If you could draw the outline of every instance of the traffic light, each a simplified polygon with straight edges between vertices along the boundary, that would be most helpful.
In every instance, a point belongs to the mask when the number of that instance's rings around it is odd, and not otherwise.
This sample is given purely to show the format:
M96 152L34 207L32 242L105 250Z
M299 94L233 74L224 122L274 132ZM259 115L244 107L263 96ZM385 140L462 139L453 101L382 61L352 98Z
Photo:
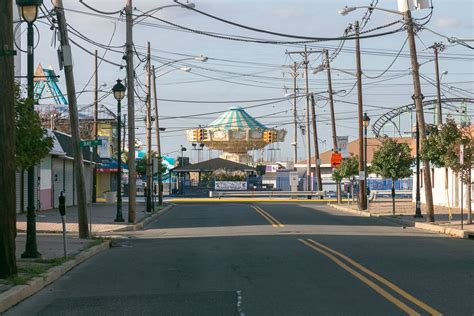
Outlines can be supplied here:
M191 132L193 132L192 141L197 141L199 136L198 130L196 129L195 129Z
M206 129L199 128L201 129L198 129L198 133L197 140L202 141L207 139L207 136L208 134Z
M269 140L270 136L269 138L270 132L268 131L264 131L263 134L263 138L264 142L270 143L268 142L270 142Z
M207 139L208 135L208 131L206 129L202 129L202 133L200 134L202 134L200 140L202 141Z

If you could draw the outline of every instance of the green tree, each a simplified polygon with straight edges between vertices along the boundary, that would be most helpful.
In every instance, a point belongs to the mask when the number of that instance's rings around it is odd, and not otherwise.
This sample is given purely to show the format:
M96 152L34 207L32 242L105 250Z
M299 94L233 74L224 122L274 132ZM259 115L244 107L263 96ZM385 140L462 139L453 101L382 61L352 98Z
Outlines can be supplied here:
M385 138L382 143L381 147L375 152L373 157L371 171L385 178L390 178L392 181L392 212L395 216L395 180L408 177L413 174L411 167L413 164L413 158L411 155L411 151L407 143L399 143L390 138Z
M20 98L18 91L16 94L16 162L16 168L21 171L23 171L38 164L49 152L53 145L53 138L47 135L46 130L41 125L41 121L40 117L33 107L33 100L25 99Z
M468 217L468 223L472 224L471 195L471 172L474 156L474 139L470 127L458 127L451 124L449 125L443 125L440 133L449 135L457 133L458 138L449 145L445 155L443 156L445 165L447 168L451 168L454 172L459 173L463 184L467 185L466 195L467 199Z
M333 169L332 174L332 178L336 181L337 189L337 200L339 204L341 201L341 192L340 187L341 181L345 178L349 179L354 176L358 174L358 156L351 156L350 158L344 159L338 167Z

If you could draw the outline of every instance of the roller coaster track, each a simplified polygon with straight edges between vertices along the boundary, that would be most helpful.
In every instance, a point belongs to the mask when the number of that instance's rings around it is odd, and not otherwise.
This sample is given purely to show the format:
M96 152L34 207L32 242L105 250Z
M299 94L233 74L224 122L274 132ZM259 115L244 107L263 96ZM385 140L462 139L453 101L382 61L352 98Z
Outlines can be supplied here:
M374 135L379 138L382 138L386 136L385 134L381 134L383 127L389 122L393 123L393 119L399 116L404 113L410 112L415 110L415 104L413 103L411 104L405 105L394 109L380 116L372 125L372 130ZM457 111L459 107L457 107L448 103L465 103L474 104L474 99L470 98L445 98L441 100L443 109L449 109L447 110ZM423 107L433 106L437 104L437 98L432 100L423 101Z

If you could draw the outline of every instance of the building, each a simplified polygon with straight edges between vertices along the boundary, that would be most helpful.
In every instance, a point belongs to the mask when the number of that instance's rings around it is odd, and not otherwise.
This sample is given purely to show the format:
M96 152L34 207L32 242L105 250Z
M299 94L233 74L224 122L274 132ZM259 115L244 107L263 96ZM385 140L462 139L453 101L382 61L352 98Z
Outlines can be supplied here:
M54 141L53 146L48 155L42 159L40 163L35 168L35 179L37 179L35 186L35 206L37 210L41 210L57 208L60 192L63 191L66 198L66 206L77 205L76 183L74 163L74 159L71 136L62 132L47 130L48 135L52 137ZM86 194L88 203L92 201L92 180L93 170L96 164L100 162L99 158L87 147L83 147L84 168L86 181ZM17 197L16 207L18 213L26 210L27 204L27 172L18 171L16 175Z

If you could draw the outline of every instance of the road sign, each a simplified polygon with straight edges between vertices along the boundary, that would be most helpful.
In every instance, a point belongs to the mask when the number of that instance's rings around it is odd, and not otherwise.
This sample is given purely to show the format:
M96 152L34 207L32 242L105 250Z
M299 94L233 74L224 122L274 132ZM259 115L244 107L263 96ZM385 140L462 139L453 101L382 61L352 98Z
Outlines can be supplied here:
M337 167L341 164L342 160L342 156L341 153L337 152L333 152L331 158L331 167Z
M97 139L95 140L84 140L80 142L80 146L83 147L96 147L102 145L102 141L101 139Z

